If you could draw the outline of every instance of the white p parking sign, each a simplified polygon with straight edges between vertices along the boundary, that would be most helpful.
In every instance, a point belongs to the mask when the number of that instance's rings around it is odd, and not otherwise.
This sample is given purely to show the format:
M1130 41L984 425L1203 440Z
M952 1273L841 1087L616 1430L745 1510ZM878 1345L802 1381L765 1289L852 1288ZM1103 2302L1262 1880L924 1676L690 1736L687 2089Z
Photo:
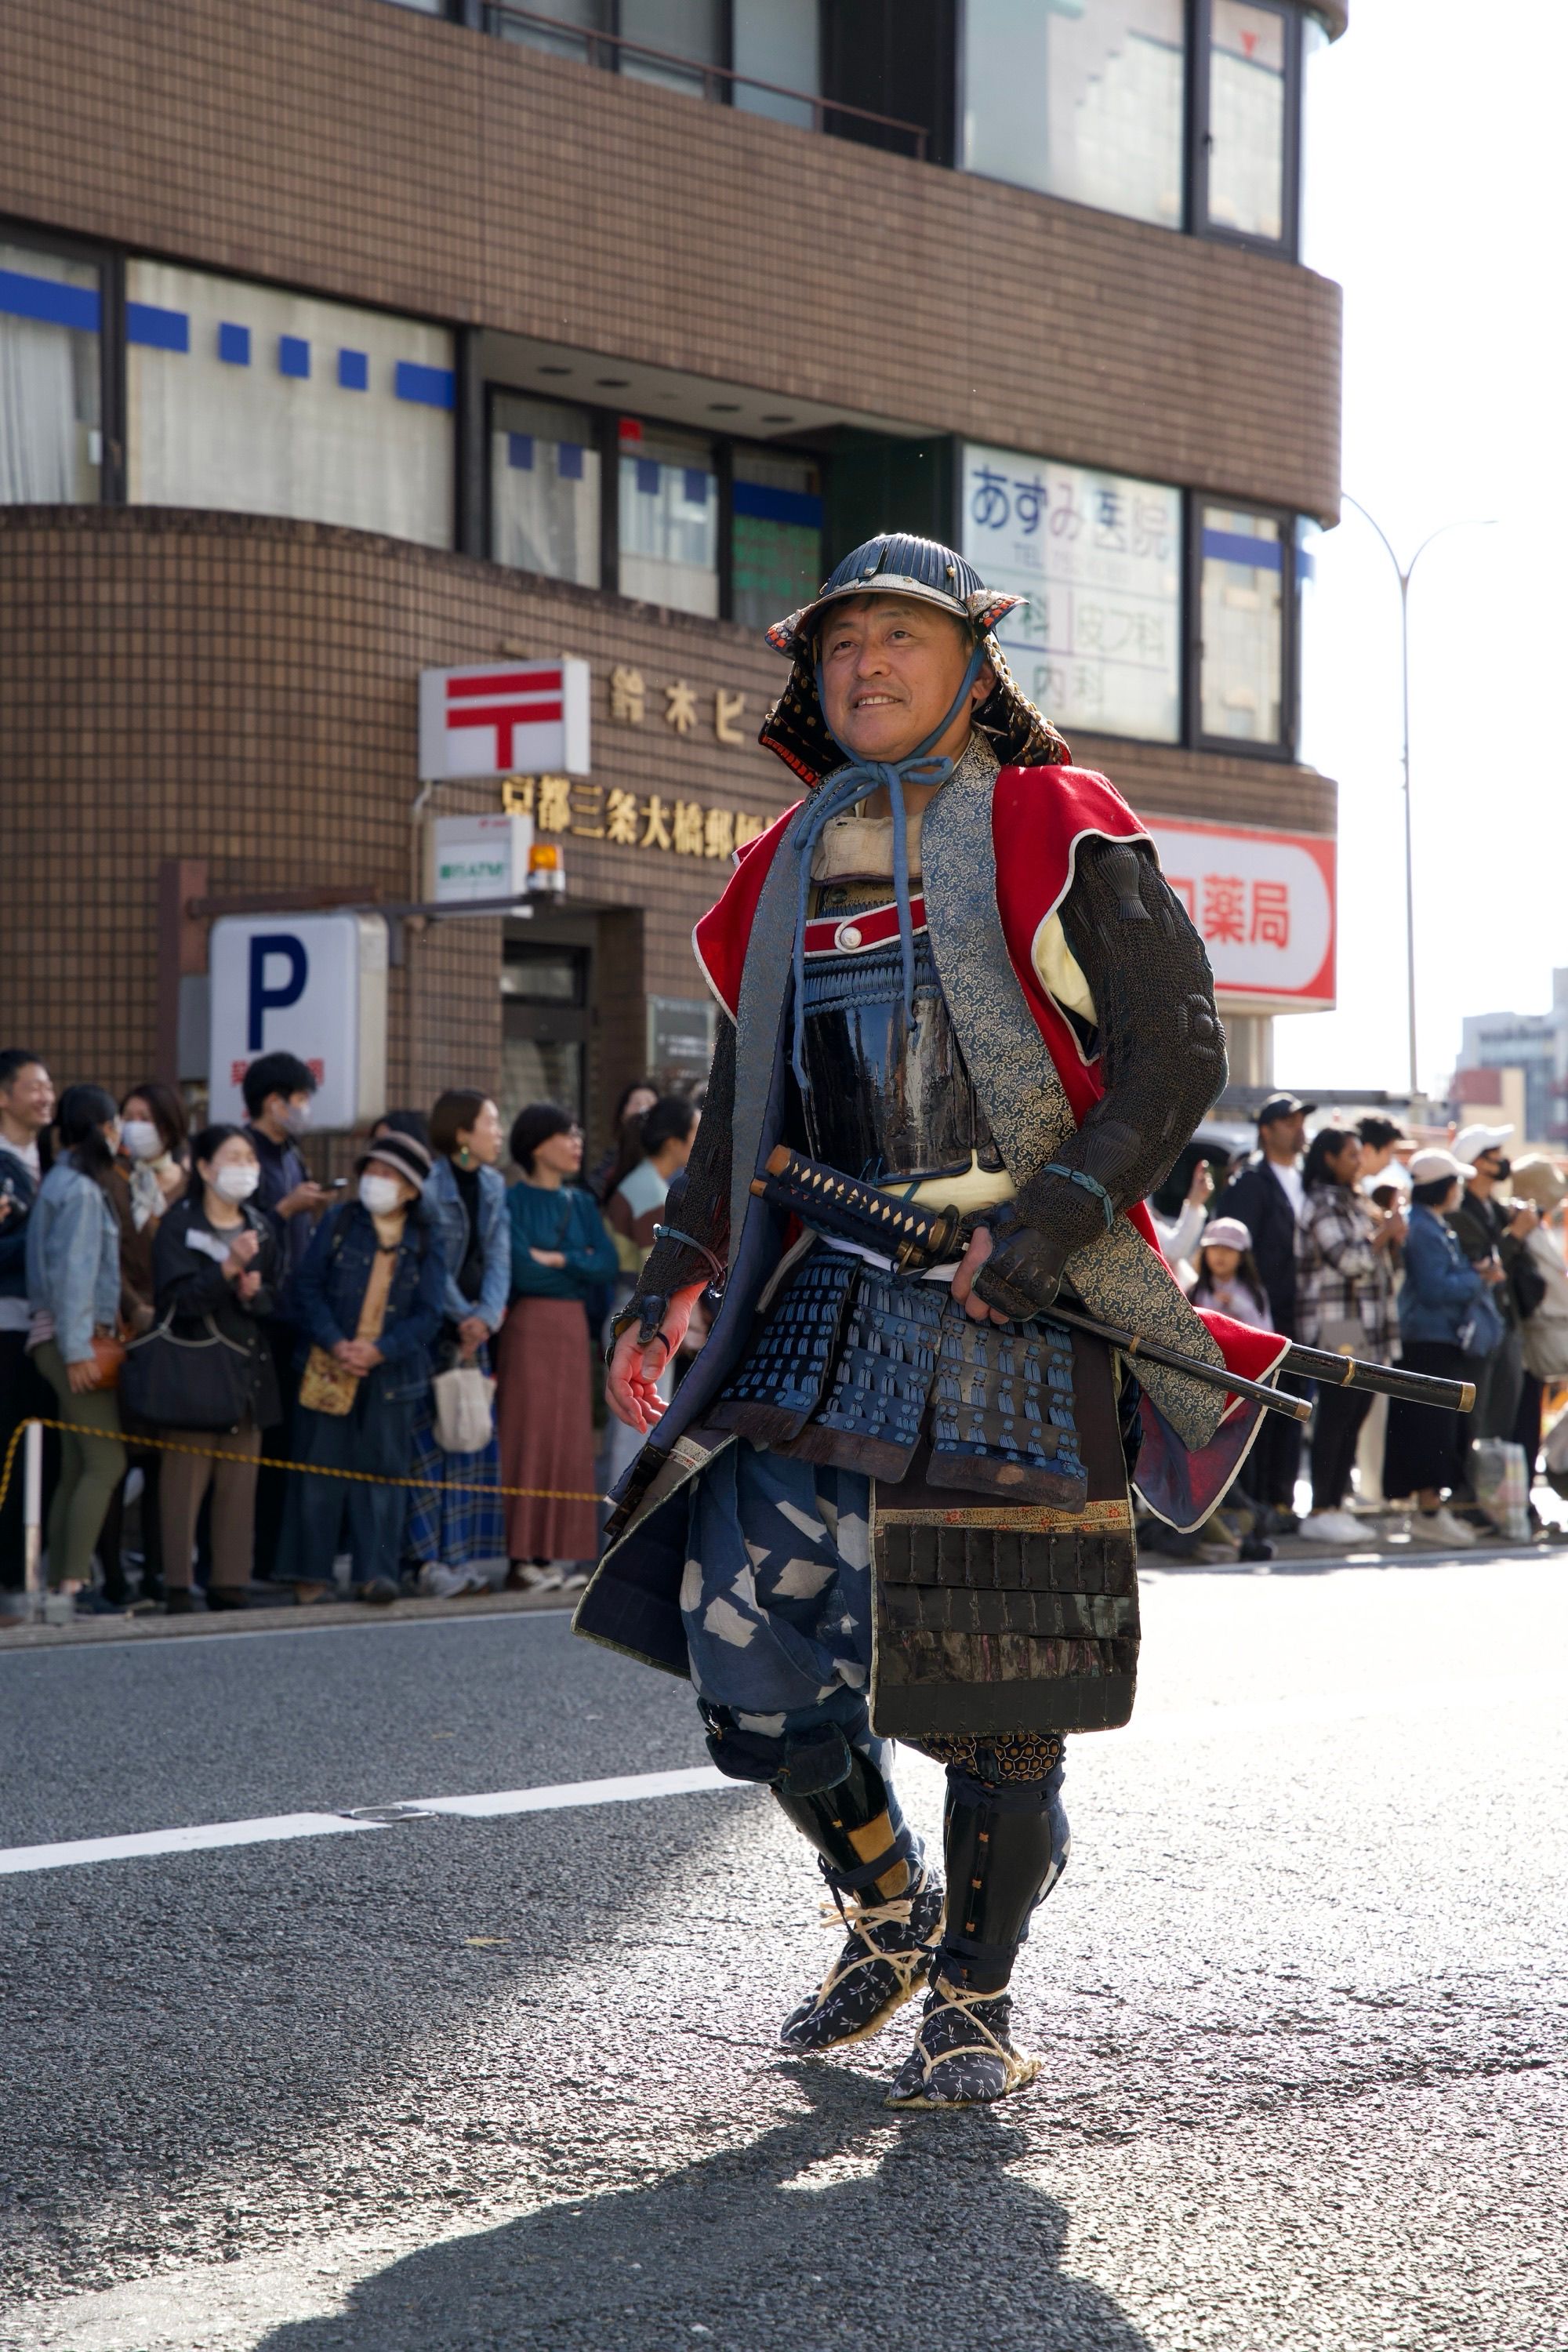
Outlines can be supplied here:
M306 1064L317 1078L312 1122L323 1129L344 1129L374 1118L385 1107L387 936L384 920L375 916L330 912L318 915L264 915L221 918L213 927L210 944L210 1105L213 1119L237 1121L245 1117L242 1087L248 1065L265 1054L288 1050Z

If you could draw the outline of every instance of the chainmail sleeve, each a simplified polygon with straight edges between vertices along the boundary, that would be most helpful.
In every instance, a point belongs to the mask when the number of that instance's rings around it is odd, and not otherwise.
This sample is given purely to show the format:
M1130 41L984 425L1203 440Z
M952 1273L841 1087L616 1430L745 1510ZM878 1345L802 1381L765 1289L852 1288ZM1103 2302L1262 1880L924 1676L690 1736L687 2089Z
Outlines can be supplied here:
M728 1250L735 1079L735 1033L733 1024L721 1013L698 1137L686 1169L671 1184L659 1222L668 1230L656 1241L642 1272L634 1306L647 1326L649 1308L657 1303L656 1326L673 1292L713 1280L725 1263ZM689 1239L677 1239L676 1229Z
M995 1276L1036 1296L1052 1286L1067 1259L1106 1230L1110 1215L1134 1205L1158 1185L1226 1082L1225 1043L1205 950L1183 906L1161 876L1151 845L1098 840L1084 845L1060 917L1067 940L1090 987L1098 1019L1105 1093L1053 1162L1067 1174L1042 1171L1021 1189L1013 1217L998 1216Z

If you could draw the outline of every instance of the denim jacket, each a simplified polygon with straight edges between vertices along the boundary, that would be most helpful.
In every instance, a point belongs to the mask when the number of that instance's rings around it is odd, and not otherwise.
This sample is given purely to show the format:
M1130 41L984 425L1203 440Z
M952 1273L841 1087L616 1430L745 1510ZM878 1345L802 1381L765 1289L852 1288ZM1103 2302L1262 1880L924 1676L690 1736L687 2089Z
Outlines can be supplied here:
M407 1210L382 1331L375 1342L384 1360L368 1378L368 1392L381 1402L419 1397L431 1379L430 1351L440 1328L447 1276L443 1253L419 1202ZM295 1318L309 1342L329 1351L342 1340L353 1337L378 1245L372 1216L356 1199L322 1216L294 1278L291 1299Z
M102 1187L78 1169L68 1155L55 1164L42 1183L26 1225L26 1289L32 1307L51 1317L60 1354L68 1364L89 1359L94 1330L114 1330L118 1326L121 1304L120 1230L113 1206Z
M509 1303L511 1261L510 1234L507 1213L505 1181L495 1168L479 1166L479 1243L483 1259L483 1281L478 1300L465 1300L456 1280L468 1246L468 1216L449 1160L438 1155L424 1187L425 1207L441 1245L446 1269L444 1311L447 1319L457 1323L473 1315L482 1318L493 1337L504 1319Z
M1481 1276L1468 1262L1458 1238L1446 1222L1419 1202L1412 1207L1405 1247L1405 1281L1398 1304L1401 1336L1407 1342L1443 1342L1457 1346L1460 1328L1468 1319L1468 1310L1484 1287Z

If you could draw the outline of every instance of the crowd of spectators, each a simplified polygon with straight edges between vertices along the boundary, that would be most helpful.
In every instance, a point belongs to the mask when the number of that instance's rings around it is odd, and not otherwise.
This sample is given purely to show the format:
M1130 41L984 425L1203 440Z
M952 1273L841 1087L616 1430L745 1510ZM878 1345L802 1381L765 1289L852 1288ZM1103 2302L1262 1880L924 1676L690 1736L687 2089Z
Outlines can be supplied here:
M548 1101L527 1105L506 1133L496 1101L479 1088L449 1088L427 1109L395 1109L374 1124L345 1176L319 1181L305 1157L316 1080L291 1054L262 1055L244 1075L244 1124L208 1124L192 1135L179 1094L147 1081L119 1100L90 1083L57 1090L39 1052L0 1051L0 1453L25 1419L47 1420L45 1559L49 1586L83 1611L159 1605L172 1613L352 1596L370 1603L579 1584L597 1546L602 1489L620 1464L597 1444L599 1352L618 1290L640 1268L668 1186L689 1155L700 1111L641 1081L622 1094L610 1148L585 1181L583 1133L574 1111ZM25 1558L20 1464L0 1517L0 1582L18 1586Z
M1176 1221L1160 1223L1160 1240L1194 1301L1301 1344L1474 1384L1477 1407L1468 1417L1282 1374L1279 1386L1312 1399L1309 1462L1310 1509L1297 1513L1302 1426L1279 1415L1263 1415L1235 1502L1186 1545L1202 1552L1211 1542L1254 1558L1281 1533L1342 1548L1365 1534L1350 1506L1409 1506L1412 1541L1457 1548L1471 1544L1492 1517L1478 1497L1475 1446L1519 1445L1529 1487L1540 1461L1545 1392L1568 1378L1568 1281L1563 1218L1568 1181L1545 1156L1510 1162L1505 1153L1512 1129L1461 1128L1447 1147L1421 1148L1393 1121L1377 1116L1306 1134L1313 1106L1281 1092L1259 1108L1257 1150L1225 1170L1204 1221L1208 1176L1200 1166Z

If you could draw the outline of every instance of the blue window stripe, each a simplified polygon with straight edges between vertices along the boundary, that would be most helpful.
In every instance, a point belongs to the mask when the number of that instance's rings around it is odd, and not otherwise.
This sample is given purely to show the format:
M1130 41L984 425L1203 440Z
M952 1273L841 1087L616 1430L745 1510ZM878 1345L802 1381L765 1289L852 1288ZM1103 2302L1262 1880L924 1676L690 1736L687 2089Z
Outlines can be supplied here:
M584 452L583 446L574 443L563 442L556 445L558 478L564 480L583 480L584 474Z
M369 387L368 355L363 352L342 347L338 354L338 382L340 388L364 393Z
M703 468L683 468L683 496L689 505L707 506L711 478Z
M1256 539L1248 535L1216 530L1205 528L1203 534L1203 552L1205 559L1230 562L1267 571L1281 571L1282 548L1278 539L1271 541Z
M95 289L76 287L26 273L0 269L0 312L96 333L100 324L100 296Z
M508 467L515 470L532 470L534 466L534 436L520 433L508 433Z
M286 335L279 337L278 361L279 373L289 378L308 379L310 373L310 352L309 341L303 338Z
M736 515L782 524L820 529L823 521L823 502L821 497L737 479L733 486L733 510Z
M217 352L220 362L247 368L251 363L251 335L248 327L230 322L220 322L217 331Z
M655 497L659 493L661 467L658 461L639 457L635 460L637 488L639 493Z
M399 399L451 410L455 405L455 379L453 371L399 360L395 369L395 393Z
M190 350L190 325L188 314L159 306L129 300L126 307L128 342L183 353Z

